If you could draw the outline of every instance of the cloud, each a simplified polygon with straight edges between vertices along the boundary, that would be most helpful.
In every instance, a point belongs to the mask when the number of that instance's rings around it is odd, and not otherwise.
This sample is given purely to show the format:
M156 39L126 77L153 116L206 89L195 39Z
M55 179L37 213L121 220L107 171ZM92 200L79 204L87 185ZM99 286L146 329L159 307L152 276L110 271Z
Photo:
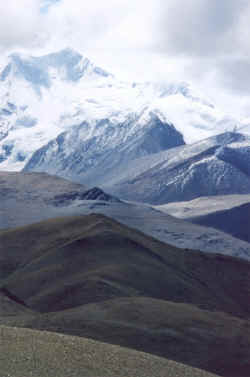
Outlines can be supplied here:
M219 92L224 92L231 96L248 96L250 69L250 51L249 46L250 24L250 4L248 0L112 0L105 1L95 0L87 1L77 0L9 0L4 4L0 4L1 23L0 28L0 51L25 47L29 53L44 53L70 46L93 58L97 57L97 63L110 71L125 73L126 78L151 80L155 78L159 80L176 79L192 81L205 91L217 97Z
M216 78L220 85L234 93L242 95L249 95L250 81L250 60L246 58L231 58L233 59L228 59L220 61L216 63Z
M8 0L8 1L0 3L0 12L1 16L0 31L0 49L2 50L9 49L17 47L23 47L32 46L36 41L38 37L40 29L40 0L24 0L20 1L12 0Z
M105 2L98 0L92 0L88 2L80 0L23 0L19 3L15 0L10 0L4 5L0 5L1 18L0 35L0 46L43 44L55 49L63 46L70 45L81 50L92 47L101 49L114 48L134 49L164 53L172 57L199 57L222 56L234 54L239 55L249 54L248 41L250 30L250 3L246 0L184 0L122 0L109 0Z
M51 45L61 44L68 44L80 47L82 49L91 46L95 46L99 48L107 48L109 44L110 39L117 37L117 31L127 17L133 13L134 6L132 1L122 0L110 0L107 2L101 2L98 0L92 0L89 2L78 0L62 0L61 2L49 9L47 16L47 24L48 36Z
M232 52L232 48L241 48L241 41L242 23L246 11L249 11L249 2L245 0L187 0L184 2L181 0L169 0L164 3L161 2L162 11L159 15L158 23L155 26L154 31L156 36L155 41L155 48L171 54L178 54L192 56L204 56L228 54ZM246 27L250 32L250 25Z

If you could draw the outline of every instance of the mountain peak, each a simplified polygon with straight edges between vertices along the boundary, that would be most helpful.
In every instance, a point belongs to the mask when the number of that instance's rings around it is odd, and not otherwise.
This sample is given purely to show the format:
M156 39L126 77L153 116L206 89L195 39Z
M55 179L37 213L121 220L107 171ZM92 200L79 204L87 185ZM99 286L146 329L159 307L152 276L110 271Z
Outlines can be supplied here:
M68 47L59 51L41 56L31 56L18 53L14 53L9 56L9 61L0 74L0 80L5 81L11 73L16 77L22 78L30 83L37 88L43 87L50 88L52 79L51 74L52 69L62 79L67 81L76 82L85 77L107 77L111 75L104 70L90 62L88 58L84 57L76 51Z

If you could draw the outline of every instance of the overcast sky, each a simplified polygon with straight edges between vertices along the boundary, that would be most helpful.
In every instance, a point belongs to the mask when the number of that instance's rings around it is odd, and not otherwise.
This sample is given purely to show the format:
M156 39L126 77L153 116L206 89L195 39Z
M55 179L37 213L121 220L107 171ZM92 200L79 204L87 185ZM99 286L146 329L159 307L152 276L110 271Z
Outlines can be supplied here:
M250 27L250 2L246 0L95 0L88 1L78 0L9 0L4 4L0 4L1 23L0 28L0 52L4 53L22 49L34 54L52 51L69 46L78 50L106 69L112 72L122 79L143 80L175 80L188 81L197 86L224 110L239 116L250 116L250 51L249 47Z

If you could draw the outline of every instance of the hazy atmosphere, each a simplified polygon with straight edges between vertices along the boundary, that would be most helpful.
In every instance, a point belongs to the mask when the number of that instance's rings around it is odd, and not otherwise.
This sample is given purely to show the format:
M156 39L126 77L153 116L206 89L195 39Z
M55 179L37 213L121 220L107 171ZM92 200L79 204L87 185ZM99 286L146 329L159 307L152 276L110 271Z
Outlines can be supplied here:
M0 4L0 342L0 377L25 377L250 377L250 106L249 73L250 2L242 0L9 0Z
M250 117L250 98L248 93L250 65L248 40L250 29L249 19L250 15L250 3L245 0L188 0L184 2L180 0L110 0L104 3L97 0L86 2L79 0L23 0L19 2L12 0L0 5L1 18L0 41L1 52L5 54L11 51L24 50L30 54L36 54L58 50L68 46L72 47L121 79L143 81L151 80L162 81L176 80L191 82L224 111L241 118Z

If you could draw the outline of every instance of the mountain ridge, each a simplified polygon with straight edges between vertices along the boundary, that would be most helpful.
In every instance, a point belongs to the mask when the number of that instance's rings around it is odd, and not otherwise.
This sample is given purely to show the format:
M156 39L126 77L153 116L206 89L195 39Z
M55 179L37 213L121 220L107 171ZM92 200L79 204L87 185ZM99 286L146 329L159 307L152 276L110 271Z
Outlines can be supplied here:
M0 314L0 324L11 326L21 332L20 327L58 332L86 337L131 348L160 356L227 377L247 377L249 373L249 350L250 338L249 325L250 307L248 298L250 285L250 263L241 259L216 254L182 250L166 244L104 216L98 215L76 216L53 219L36 224L0 233L0 268L4 265L10 268L0 270L0 284L3 294L0 298L6 305ZM15 342L11 342L12 346L17 347L16 337ZM17 301L26 305L17 305Z
M103 119L109 119L117 124L125 123L133 114L140 115L146 108L148 113L155 112L163 114L167 124L172 124L182 135L186 144L235 127L236 120L219 111L208 101L186 83L174 83L170 81L165 83L133 83L120 81L111 74L96 66L80 54L70 49L66 49L48 55L35 57L25 56L16 53L10 57L2 68L0 94L0 162L1 170L21 170L34 152L74 125L78 125L85 121L89 123ZM27 139L31 140L29 144L25 143Z
M192 200L199 197L215 195L236 194L246 194L250 193L250 172L248 167L250 163L250 137L236 133L227 133L211 137L200 142L164 152L134 161L134 167L132 173L128 170L122 173L121 180L117 176L117 181L113 181L111 187L105 186L106 190L115 193L126 200L130 200L146 202L156 205L161 205L169 202L184 201Z
M96 187L91 188L43 173L25 172L0 172L0 198L1 202L0 213L0 229L5 229L23 226L51 218L76 215L87 215L93 213L103 214L124 224L135 228L162 241L184 249L196 249L209 252L217 251L225 254L237 256L246 259L250 259L250 247L248 243L232 237L222 232L193 224L171 216L147 205L136 203L125 202L118 197L111 195Z
M112 123L109 119L103 119L93 125L85 122L63 133L36 152L25 166L23 171L44 171L78 181L82 183L85 181L92 185L99 185L109 181L122 170L123 165L127 166L133 159L146 155L148 155L184 144L183 136L175 129L173 125L162 121L157 114L150 112L145 123L145 114L135 119L128 119L126 122L119 124Z

